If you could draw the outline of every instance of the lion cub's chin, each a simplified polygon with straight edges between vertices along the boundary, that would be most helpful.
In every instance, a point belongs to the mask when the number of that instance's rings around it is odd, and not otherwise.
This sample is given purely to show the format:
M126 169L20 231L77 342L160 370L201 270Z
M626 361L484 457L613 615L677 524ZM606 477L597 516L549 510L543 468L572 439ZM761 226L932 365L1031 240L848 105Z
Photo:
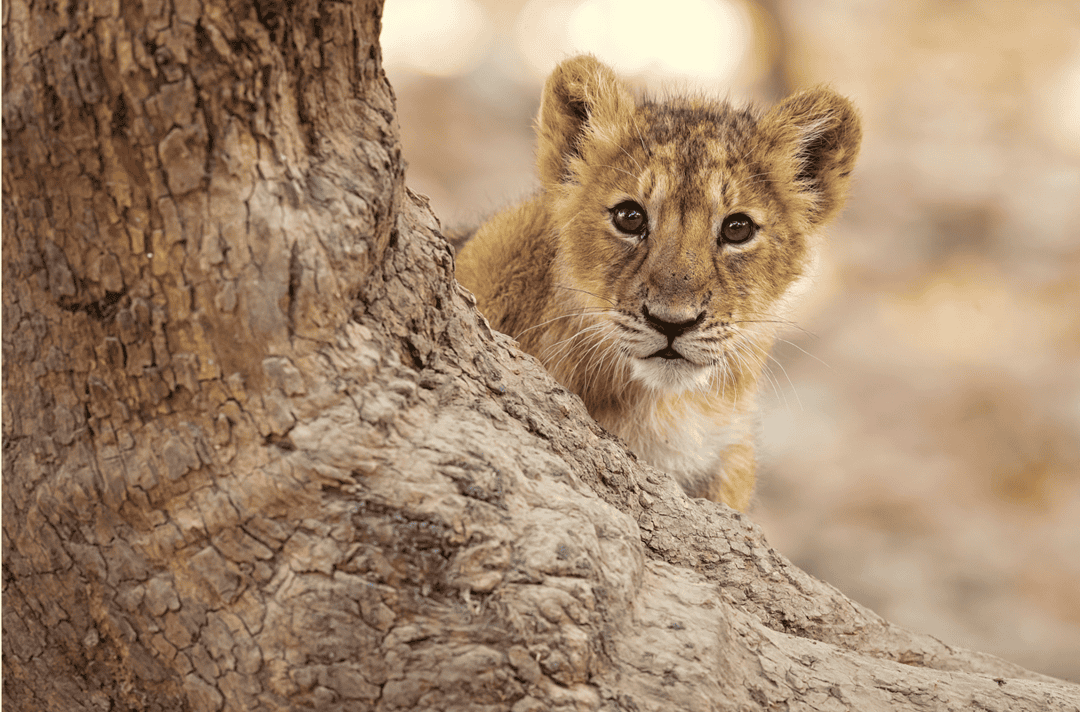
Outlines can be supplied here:
M698 365L683 359L666 359L654 357L645 359L637 358L630 359L633 378L653 390L669 392L680 392L692 390L704 390L708 385L715 367L708 365Z

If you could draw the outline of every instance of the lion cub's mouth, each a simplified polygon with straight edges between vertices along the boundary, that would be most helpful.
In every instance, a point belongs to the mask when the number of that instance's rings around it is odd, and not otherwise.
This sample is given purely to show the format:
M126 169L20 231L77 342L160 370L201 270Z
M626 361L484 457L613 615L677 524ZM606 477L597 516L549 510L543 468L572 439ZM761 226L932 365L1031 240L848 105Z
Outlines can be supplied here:
M633 378L659 391L678 392L705 387L712 369L708 364L701 364L691 360L671 346L666 346L645 357L638 356L631 360Z
M677 360L679 359L686 360L686 357L684 356L669 345L646 357L647 359L656 358L660 358L670 360Z

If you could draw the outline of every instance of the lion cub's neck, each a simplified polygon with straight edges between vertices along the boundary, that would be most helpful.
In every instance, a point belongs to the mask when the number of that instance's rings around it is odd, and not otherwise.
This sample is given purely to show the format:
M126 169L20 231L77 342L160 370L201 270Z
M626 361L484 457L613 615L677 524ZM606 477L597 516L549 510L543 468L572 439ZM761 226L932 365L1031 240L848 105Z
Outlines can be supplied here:
M660 103L636 99L611 71L591 57L577 57L561 64L547 81L540 111L538 163L543 189L537 196L490 219L458 255L458 279L476 295L478 306L494 327L516 338L524 350L536 356L559 381L582 398L590 413L646 460L676 476L687 492L745 509L752 493L755 393L778 326L789 321L791 309L809 282L819 252L819 230L840 208L860 138L858 117L848 101L825 88L797 94L764 115L715 102L676 99Z

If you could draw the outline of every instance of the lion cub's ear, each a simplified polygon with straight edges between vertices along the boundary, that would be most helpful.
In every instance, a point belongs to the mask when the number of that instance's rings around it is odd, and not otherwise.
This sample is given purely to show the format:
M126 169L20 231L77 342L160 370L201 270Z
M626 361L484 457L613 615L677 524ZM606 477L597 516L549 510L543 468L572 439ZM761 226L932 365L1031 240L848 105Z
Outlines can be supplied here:
M862 131L858 112L850 101L829 89L820 87L794 94L768 112L759 125L759 131L769 155L764 157L773 175L773 185L790 185L805 207L805 215L810 227L819 227L833 218L843 205L849 180L860 146Z
M634 98L611 69L590 55L581 55L564 61L557 66L548 79L543 92L538 120L538 168L541 179L545 185L561 182L569 172L571 158L580 157L583 140L589 131L616 124L620 115L633 111Z

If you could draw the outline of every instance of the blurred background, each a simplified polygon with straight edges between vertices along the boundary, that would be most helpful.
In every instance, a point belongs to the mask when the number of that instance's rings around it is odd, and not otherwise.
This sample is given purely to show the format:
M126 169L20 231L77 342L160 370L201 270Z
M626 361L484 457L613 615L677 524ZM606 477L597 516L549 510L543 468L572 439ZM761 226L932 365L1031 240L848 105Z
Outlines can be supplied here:
M1035 670L1080 683L1080 3L1068 1L958 0L664 0L386 0L382 40L386 69L397 95L410 187L429 196L444 227L471 225L535 190L532 126L544 77L560 59L588 50L652 93L701 89L737 102L772 103L794 89L825 81L853 99L863 112L866 134L847 210L831 230L826 269L788 342L779 345L765 396L759 493L751 513L774 547L801 567L897 623L960 646L990 652Z

